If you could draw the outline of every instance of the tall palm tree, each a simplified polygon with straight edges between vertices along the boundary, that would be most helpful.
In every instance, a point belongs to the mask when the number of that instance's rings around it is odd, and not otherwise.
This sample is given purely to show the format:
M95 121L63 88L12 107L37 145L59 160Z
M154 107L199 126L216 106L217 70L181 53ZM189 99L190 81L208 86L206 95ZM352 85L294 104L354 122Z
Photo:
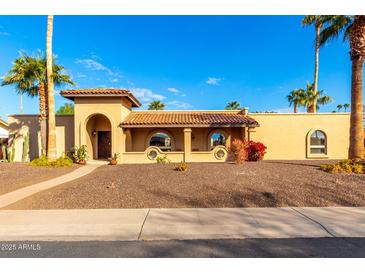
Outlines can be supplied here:
M241 108L240 103L239 103L236 101L231 101L229 102L228 102L225 108L227 110L240 110Z
M165 106L161 101L155 100L151 102L150 102L148 106L148 110L162 110L166 107Z
M42 56L37 56L33 57L22 53L14 62L12 67L3 78L1 85L15 85L17 91L32 97L39 96L39 117L41 137L41 151L42 155L46 155L47 126L46 122L48 113L47 106L47 96L46 89L47 85L46 68L46 59ZM71 80L70 76L65 73L64 67L53 63L53 78L56 85L60 86L66 83L74 85L74 84Z
M345 113L347 110L350 106L351 105L347 103L346 102L343 106Z
M310 26L314 25L315 29L315 56L314 77L314 92L317 92L318 86L318 81L319 59L319 49L321 44L320 43L320 33L325 19L324 16L316 15L306 15L302 20L302 25L305 26ZM308 112L312 113L316 112L317 107L316 106L317 101L315 100L314 100L312 105L308 106Z
M316 92L314 89L314 84L309 84L309 82L306 86L306 90L303 90L304 94L304 100L303 104L307 107L307 112L310 113L309 109L309 105L310 106L314 105L314 102L316 102L316 110L320 109L319 108L319 106L328 104L329 103L333 101L332 97L324 95L324 91L323 90L319 91L317 90Z
M338 104L337 107L338 111L340 112L340 111L343 107L343 105L342 104Z
M296 90L292 90L287 97L286 97L289 103L289 107L294 106L294 113L297 113L298 111L298 106L303 106L304 104L304 100L305 94L303 89L294 89Z
M47 158L50 160L54 160L57 158L56 139L56 130L55 111L54 88L54 83L52 75L53 73L53 58L52 49L53 27L53 16L48 14L47 23L46 50L46 65L47 83L48 105L48 143Z
M350 130L350 135L349 158L357 160L364 159L364 137L363 114L363 100L362 96L363 80L363 69L365 57L365 15L348 16L342 15L340 16L327 16L325 28L321 31L320 40L321 44L325 44L328 40L336 38L342 33L344 33L344 41L350 40L350 56L352 64L351 93L351 107Z

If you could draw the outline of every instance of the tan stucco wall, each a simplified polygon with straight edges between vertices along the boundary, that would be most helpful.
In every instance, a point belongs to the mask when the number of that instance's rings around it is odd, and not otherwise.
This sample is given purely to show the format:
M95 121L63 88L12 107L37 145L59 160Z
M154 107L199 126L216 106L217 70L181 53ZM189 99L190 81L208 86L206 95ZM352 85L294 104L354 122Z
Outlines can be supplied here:
M29 156L30 160L39 157L40 153L40 130L39 126L38 115L11 115L8 117L9 127L9 135L15 136L15 161L22 161L23 136L29 131ZM74 145L74 125L73 121L74 117L73 115L56 115L56 137L57 153L58 157L67 151L71 150Z
M264 159L286 159L290 160L301 159L307 159L307 139L308 133L314 130L322 130L327 136L327 157L330 159L343 159L347 157L349 142L350 113L327 113L309 114L305 113L291 114L260 114L250 113L249 115L259 123L260 127L250 130L250 140L259 141L263 143L267 146L267 153Z
M90 135L91 126L87 129L87 125L90 119L97 114L104 115L109 120L111 129L111 147L112 154L117 153L123 153L125 150L125 134L122 129L118 127L120 123L130 112L130 103L126 98L110 97L75 97L75 141L76 146L87 145L90 159L97 157L95 150L97 148L92 149L92 138ZM121 163L124 160L120 159ZM102 124L106 124L103 121Z

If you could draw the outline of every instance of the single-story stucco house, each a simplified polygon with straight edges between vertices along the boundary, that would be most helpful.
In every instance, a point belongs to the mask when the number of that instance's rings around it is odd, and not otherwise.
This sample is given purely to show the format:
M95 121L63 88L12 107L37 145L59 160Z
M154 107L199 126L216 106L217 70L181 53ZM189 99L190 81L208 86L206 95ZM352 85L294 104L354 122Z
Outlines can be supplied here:
M56 117L57 134L57 154L61 155L75 146L86 145L90 159L107 159L115 153L120 153L119 163L152 163L156 161L156 157L166 155L173 162L225 162L229 156L228 149L233 139L237 138L262 142L268 148L264 159L287 160L324 159L339 159L348 158L350 113L299 113L295 114L261 113L248 113L248 109L238 110L231 110L153 111L132 110L141 106L137 98L128 90L116 89L80 89L61 91L62 96L74 101L74 115L64 115ZM9 134L18 136L15 143L16 149L15 161L21 161L22 135L30 133L30 160L40 155L38 115L9 115Z

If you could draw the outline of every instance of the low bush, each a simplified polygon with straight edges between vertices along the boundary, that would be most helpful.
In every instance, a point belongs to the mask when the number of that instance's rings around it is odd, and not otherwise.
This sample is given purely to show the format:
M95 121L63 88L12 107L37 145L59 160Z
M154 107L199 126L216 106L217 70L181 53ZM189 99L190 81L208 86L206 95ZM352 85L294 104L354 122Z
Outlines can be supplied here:
M77 163L86 163L86 160L89 158L87 153L87 149L86 145L83 145L79 147L75 147L74 150L73 157Z
M159 164L167 164L171 162L167 157L167 155L162 156L164 157L159 156L156 158L156 162Z
M234 156L235 163L238 164L243 164L245 160L252 161L262 161L266 152L266 146L259 142L249 141L243 141L239 139L234 139L232 142L231 147L230 149Z
M350 173L365 174L365 163L363 162L359 162L351 160L344 160L334 164L325 164L320 166L320 169L327 172L332 173Z
M188 168L188 164L185 162L180 162L179 164L175 165L175 170L178 171L186 171Z
M249 141L246 145L246 149L247 157L248 161L259 161L263 160L264 154L266 153L266 149L267 147L263 144L259 142Z
M66 156L62 156L54 161L49 161L46 156L40 156L42 157L32 160L30 163L31 166L46 167L68 167L72 166L73 162L70 158Z

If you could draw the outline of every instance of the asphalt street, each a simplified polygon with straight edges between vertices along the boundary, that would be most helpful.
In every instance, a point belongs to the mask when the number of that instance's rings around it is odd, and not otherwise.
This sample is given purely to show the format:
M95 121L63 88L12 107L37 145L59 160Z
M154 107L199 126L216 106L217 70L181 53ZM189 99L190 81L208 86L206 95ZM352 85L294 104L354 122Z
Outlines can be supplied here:
M36 241L0 242L1 248L0 257L12 258L27 257L40 258L44 257L59 258L96 258L100 257L127 258L151 258L158 257L167 258L171 257L190 258L212 257L247 258L258 257L262 258L293 257L297 258L308 257L328 257L332 258L343 257L347 258L352 257L365 257L365 238L293 238L289 239L242 239L236 240L232 239L226 240L177 240L155 241L111 241L53 242Z

